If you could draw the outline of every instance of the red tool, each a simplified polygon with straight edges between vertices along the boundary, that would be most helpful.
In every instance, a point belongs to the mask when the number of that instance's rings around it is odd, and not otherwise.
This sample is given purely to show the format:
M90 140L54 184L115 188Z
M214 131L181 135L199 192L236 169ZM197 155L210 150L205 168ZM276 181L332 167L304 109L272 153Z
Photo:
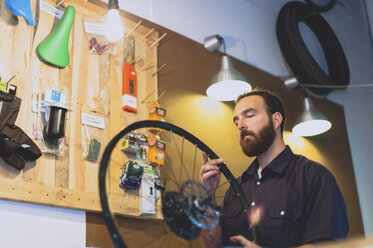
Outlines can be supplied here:
M137 111L137 86L136 73L134 65L130 65L124 61L122 71L122 109L126 111L136 113Z

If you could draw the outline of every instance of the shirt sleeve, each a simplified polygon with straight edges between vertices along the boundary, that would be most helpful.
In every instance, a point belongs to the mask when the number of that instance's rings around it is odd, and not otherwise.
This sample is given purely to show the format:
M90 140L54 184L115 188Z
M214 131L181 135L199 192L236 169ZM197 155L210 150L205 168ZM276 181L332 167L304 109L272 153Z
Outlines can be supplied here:
M307 197L306 202L306 224L303 239L304 244L327 240L331 240L342 239L346 237L349 229L345 203L341 193L334 177L326 168L320 165L316 164L313 168L306 176L308 182L306 186Z

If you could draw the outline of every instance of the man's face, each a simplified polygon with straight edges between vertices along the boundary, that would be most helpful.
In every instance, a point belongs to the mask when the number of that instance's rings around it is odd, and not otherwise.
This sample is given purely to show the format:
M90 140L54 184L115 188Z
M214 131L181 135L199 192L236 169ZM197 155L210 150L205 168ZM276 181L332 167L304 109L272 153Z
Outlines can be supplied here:
M276 135L272 118L268 114L265 107L265 102L261 96L254 95L243 98L239 101L235 107L234 112L234 122L238 128L238 133L242 150L246 155L250 157L259 155L265 152L269 148L273 141Z

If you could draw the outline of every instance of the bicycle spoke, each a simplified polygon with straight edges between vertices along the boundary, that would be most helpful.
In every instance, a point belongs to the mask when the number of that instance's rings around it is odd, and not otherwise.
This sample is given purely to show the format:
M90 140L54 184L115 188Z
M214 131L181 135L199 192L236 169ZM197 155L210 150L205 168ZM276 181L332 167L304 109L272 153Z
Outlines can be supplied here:
M190 179L188 172L186 169L183 159L183 158L175 140L173 133L171 131L171 137L172 137L176 148L178 153L181 160L181 165L182 165L181 167L185 170L188 180ZM184 138L183 136L183 140L184 142Z
M178 188L180 188L180 185L176 178L175 172L173 168L167 161L171 160L170 159L167 152L165 154L165 161L166 159L165 165L165 167L167 162L167 165L172 173L173 178L174 178L173 182L175 183ZM166 171L168 171L167 169ZM167 176L166 178L168 178Z
M187 242L189 243L189 247L192 247L193 248L193 244L192 241Z
M194 180L195 171L196 161L197 146L198 145L195 145L194 158L193 168L192 179Z
M229 181L225 181L225 182L220 184L215 188L212 190L215 191L219 188L223 186L228 183L229 183Z
M181 182L181 176L182 172L183 160L184 144L184 136L182 140L182 145L180 157L180 169L179 178L179 182Z
M163 223L155 224L157 225L152 224L145 227L143 228L142 226L141 230L146 230L146 229L158 227L162 225L165 225L165 223L161 222ZM126 234L138 231L139 230L134 229L136 230L125 231L127 232L123 232L121 233Z
M164 244L167 240L167 235L164 235L163 238L162 243L161 241L160 247L165 247ZM169 247L168 245L167 247Z
M171 232L169 231L167 231L164 233L159 237L156 237L153 239L144 244L142 244L138 247L145 247L153 243L154 241L159 239L159 238L164 236L168 234L169 233Z

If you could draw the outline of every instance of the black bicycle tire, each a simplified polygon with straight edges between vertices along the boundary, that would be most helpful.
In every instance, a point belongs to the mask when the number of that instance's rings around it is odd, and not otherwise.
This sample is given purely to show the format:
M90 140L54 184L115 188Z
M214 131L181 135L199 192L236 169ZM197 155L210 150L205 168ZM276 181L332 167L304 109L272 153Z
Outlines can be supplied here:
M317 4L311 0L305 0L306 3L320 12L325 12L329 11L336 5L337 1L338 0L329 0L329 1L326 5L322 6L321 6Z
M329 88L308 87L303 84L335 85L348 87L350 77L347 60L341 45L332 29L323 17L312 8L306 4L299 2L289 2L282 7L277 18L276 28L276 32L281 51L290 68L299 80L301 86L310 94L317 97L323 97L330 93L333 89ZM319 40L326 58L329 71L329 75L326 74L314 59L304 42L299 30L298 25L298 21L303 21L313 32Z
M111 237L115 246L119 248L127 248L123 239L122 239L116 224L115 218L110 210L106 188L106 179L108 164L111 154L115 146L124 135L137 129L151 127L160 128L174 133L179 135L198 147L198 148L206 153L210 159L217 159L218 157L211 149L196 137L185 130L177 126L170 123L158 121L140 121L131 124L125 128L121 130L118 134L113 137L105 149L103 156L100 163L99 172L99 189L100 201L105 221ZM239 197L244 210L245 212L249 207L249 205L245 195L233 175L225 164L219 164L218 166L220 170L224 175Z

